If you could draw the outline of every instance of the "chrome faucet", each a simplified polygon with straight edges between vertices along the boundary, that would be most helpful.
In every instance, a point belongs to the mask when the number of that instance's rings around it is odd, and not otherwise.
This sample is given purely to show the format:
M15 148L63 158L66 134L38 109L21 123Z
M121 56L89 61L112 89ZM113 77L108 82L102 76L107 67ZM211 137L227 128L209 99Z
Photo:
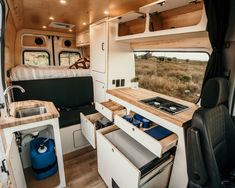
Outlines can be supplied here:
M20 89L23 94L25 92L24 88L20 87L22 86L15 85L11 85L13 86L9 86L5 89L4 93L5 101L5 115L6 117L10 117L10 102L12 102L8 99L10 99L9 95L9 91L12 89L16 88Z

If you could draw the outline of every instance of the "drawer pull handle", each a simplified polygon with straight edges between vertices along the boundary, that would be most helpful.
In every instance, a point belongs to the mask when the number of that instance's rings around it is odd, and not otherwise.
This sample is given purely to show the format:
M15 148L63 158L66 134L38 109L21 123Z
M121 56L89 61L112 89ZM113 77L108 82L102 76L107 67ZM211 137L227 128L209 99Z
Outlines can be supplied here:
M104 110L104 107L102 107L102 110Z
M114 152L114 149L112 147L112 152Z
M135 128L132 128L132 131L135 131Z

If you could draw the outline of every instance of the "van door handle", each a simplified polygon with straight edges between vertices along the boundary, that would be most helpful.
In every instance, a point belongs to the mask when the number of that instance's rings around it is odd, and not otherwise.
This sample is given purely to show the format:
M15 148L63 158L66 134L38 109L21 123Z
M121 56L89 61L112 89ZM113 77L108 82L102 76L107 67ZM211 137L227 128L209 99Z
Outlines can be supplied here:
M102 51L104 51L104 41L102 44Z

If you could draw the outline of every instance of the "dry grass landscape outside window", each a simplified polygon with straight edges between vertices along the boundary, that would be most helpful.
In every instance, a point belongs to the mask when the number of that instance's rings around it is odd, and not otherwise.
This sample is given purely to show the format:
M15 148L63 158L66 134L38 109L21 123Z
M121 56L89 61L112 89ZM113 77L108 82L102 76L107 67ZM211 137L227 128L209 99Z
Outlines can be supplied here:
M147 89L161 93L195 103L198 101L201 91L202 82L203 80L206 67L209 57L208 53L202 52L198 53L194 52L135 52L136 72L136 76L139 77L139 86L143 88Z

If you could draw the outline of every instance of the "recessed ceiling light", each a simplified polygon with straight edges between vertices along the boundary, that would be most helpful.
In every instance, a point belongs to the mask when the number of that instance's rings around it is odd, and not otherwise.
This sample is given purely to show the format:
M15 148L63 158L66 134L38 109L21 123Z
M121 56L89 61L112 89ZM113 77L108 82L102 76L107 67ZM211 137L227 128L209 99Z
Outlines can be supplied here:
M104 14L107 15L109 14L109 11L104 11Z
M66 4L68 2L65 0L60 0L61 5L62 4Z
M160 0L162 1L158 1L157 4L161 6L165 5L166 3L166 1L164 0Z
M46 29L48 27L44 25L44 26L41 27L44 29Z
M83 22L83 25L87 25L87 23L85 22Z
M54 17L50 16L49 19L50 20L54 20Z
M74 30L70 29L69 28L69 32L72 32Z

